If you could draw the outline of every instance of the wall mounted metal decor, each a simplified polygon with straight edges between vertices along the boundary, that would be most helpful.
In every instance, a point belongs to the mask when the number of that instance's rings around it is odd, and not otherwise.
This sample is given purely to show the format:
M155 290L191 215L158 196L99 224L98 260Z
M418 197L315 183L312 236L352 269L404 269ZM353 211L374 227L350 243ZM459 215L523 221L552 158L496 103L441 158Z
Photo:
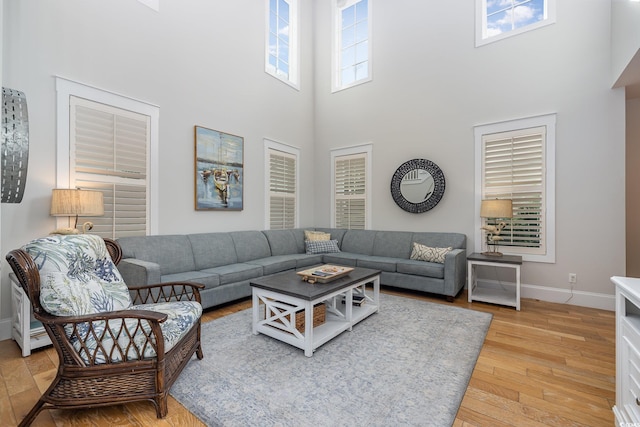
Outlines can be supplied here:
M434 162L424 159L413 159L404 163L397 169L392 178L391 183L391 194L394 200L399 207L408 212L415 213L420 213L428 211L434 208L440 201L444 195L445 187L445 178L443 172Z
M27 101L24 93L19 91L2 87L1 150L2 177L1 182L1 203L21 203L26 184L28 160L28 144L29 134Z

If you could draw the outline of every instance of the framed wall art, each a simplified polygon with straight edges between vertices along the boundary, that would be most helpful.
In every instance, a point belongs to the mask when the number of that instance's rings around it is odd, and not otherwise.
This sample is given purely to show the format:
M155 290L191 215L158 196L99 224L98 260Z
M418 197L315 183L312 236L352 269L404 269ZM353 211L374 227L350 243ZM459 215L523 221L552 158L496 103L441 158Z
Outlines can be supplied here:
M195 127L195 210L243 210L243 149L244 139L238 136L198 126Z

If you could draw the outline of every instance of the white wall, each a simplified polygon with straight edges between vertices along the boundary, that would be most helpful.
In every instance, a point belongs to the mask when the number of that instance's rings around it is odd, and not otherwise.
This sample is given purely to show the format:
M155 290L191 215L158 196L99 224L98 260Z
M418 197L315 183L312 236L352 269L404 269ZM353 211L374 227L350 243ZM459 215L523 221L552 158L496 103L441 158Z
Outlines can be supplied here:
M627 124L626 131L626 216L626 276L635 277L640 277L640 170L640 126L640 98L638 99L628 100L626 104L626 120Z
M640 3L627 0L611 0L611 18L612 22L611 37L611 58L612 80L616 86L623 86L632 83L640 83Z
M263 141L265 137L301 148L301 170L312 171L314 166L312 155L313 133L312 39L311 10L307 2L301 2L301 90L297 91L264 73L265 2L261 0L207 1L162 1L159 13L133 0L13 0L4 3L4 85L23 91L27 96L30 120L30 152L28 178L23 202L15 205L2 204L2 254L54 229L54 219L48 216L51 190L55 185L55 92L54 79L56 75L155 104L160 107L160 199L159 230L160 234L251 229L262 229L264 225ZM194 124L244 137L244 208L242 212L194 211ZM301 187L301 226L313 225L313 180L303 180ZM8 269L3 255L0 319L10 317Z
M342 92L330 93L330 1L315 2L316 32L316 177L316 217L318 224L330 224L330 213L323 201L329 199L329 149L364 142L373 142L373 229L462 231L469 237L468 248L474 248L474 193L473 125L557 112L556 182L557 254L555 264L525 263L522 278L526 296L544 292L546 299L566 300L569 295L568 273L577 273L575 304L591 297L591 293L613 295L613 288L608 277L625 272L624 216L624 90L611 90L610 49L610 2L593 0L577 2L558 1L556 24L478 48L474 48L474 2L459 2L453 8L449 2L373 1L373 81ZM395 205L389 191L391 176L400 164L412 158L427 158L438 164L445 174L446 190L442 201L431 211L421 214L406 213Z

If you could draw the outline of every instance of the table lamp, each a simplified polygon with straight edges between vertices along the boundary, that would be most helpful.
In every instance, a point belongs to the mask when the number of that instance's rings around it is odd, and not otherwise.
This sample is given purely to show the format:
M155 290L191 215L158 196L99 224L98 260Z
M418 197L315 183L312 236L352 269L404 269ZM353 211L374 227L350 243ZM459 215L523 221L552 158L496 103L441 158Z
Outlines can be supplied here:
M483 255L494 256L502 256L503 254L498 251L499 243L503 238L500 234L502 230L506 225L506 222L502 221L498 221L498 219L508 218L512 218L513 215L512 200L508 199L490 199L488 200L482 200L481 205L480 216L483 218L489 218L494 220L494 224L483 225L481 228L487 232L487 239L488 251L482 253Z
M75 216L74 227L61 228L55 230L50 234L79 234L80 232L77 228L79 216L85 217L90 216L100 216L104 215L104 210L103 193L99 191L75 189L53 189L50 214L52 216L65 216L70 217ZM82 226L82 232L85 233L93 228L93 223L89 222L85 222Z

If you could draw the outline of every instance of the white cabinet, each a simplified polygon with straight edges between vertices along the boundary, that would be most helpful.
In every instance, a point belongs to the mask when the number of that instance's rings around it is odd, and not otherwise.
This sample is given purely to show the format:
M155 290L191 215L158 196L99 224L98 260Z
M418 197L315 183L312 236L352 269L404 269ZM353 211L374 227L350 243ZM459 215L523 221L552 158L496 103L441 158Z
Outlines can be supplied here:
M616 426L640 425L640 278L612 277L612 281L616 286L616 404L613 409L616 420Z
M30 301L13 273L9 274L12 287L12 337L22 349L22 356L25 357L31 355L31 350L37 348L51 344L51 340L41 323L32 319L32 313Z

